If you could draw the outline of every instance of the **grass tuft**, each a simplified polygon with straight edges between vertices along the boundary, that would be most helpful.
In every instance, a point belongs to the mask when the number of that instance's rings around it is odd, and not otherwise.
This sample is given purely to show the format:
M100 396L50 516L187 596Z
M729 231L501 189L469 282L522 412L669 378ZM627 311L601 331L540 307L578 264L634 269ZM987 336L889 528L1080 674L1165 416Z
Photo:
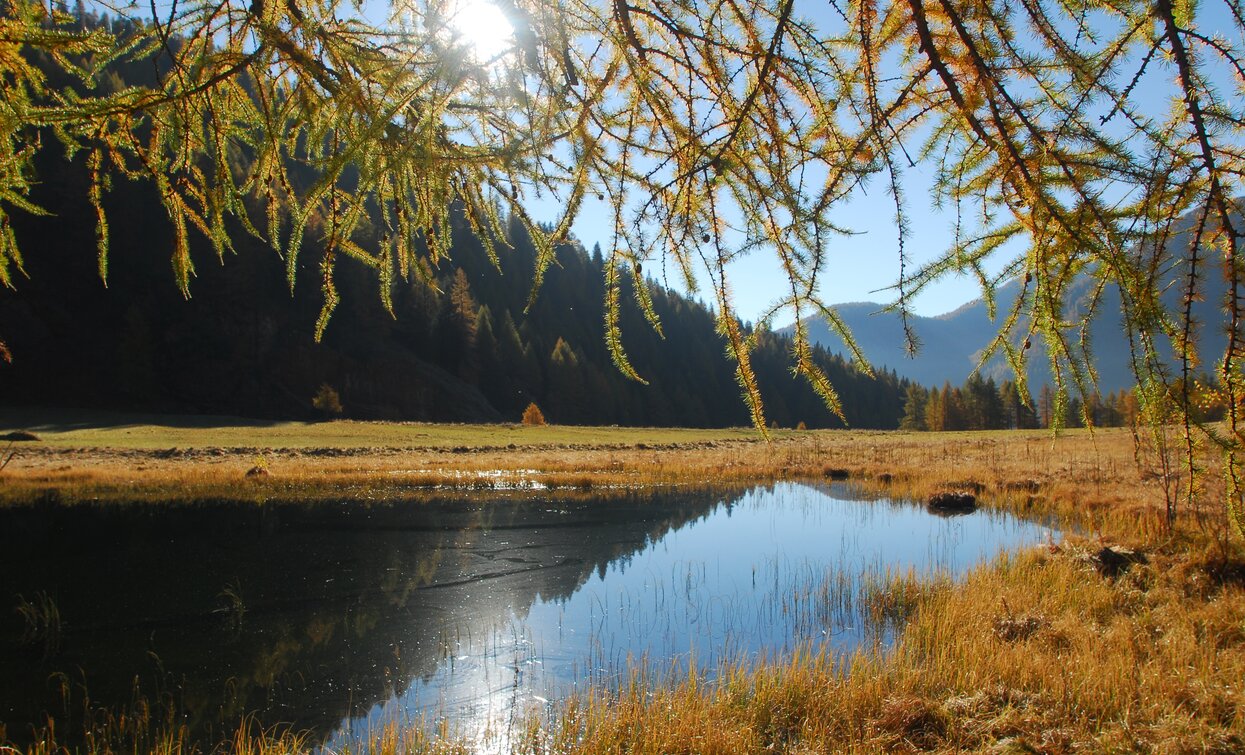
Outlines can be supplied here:
M60 651L65 627L56 601L44 591L37 591L30 601L21 595L17 595L17 605L15 609L21 620L23 627L20 642L25 645L39 648L45 660L54 657Z

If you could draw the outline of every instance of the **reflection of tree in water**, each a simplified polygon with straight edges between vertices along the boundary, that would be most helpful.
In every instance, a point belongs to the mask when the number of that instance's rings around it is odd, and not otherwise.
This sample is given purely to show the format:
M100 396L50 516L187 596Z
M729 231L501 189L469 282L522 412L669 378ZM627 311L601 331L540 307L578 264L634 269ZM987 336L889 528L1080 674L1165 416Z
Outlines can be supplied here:
M10 534L0 562L10 588L4 600L42 592L54 599L65 626L61 652L46 660L36 648L18 647L23 628L17 612L0 610L0 642L13 662L0 689L0 713L11 737L21 737L47 713L62 716L66 706L49 678L62 671L81 684L93 702L109 707L132 700L136 678L146 694L165 692L185 715L193 737L207 739L232 731L243 714L255 713L260 724L286 723L320 732L432 675L462 633L487 631L514 616L524 617L536 599L565 600L595 572L710 511L724 496L713 492L630 492L605 499L526 497L494 502L431 500L371 505L233 504L155 509L147 507L0 510L0 530Z

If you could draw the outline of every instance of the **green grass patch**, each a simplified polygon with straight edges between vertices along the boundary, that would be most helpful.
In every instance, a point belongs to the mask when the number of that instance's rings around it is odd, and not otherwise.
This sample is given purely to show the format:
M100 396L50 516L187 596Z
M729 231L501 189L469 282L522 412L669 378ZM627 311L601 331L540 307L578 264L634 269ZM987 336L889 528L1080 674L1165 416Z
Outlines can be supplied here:
M625 427L529 426L518 424L452 424L342 420L315 422L253 420L235 417L156 415L58 409L0 409L0 433L24 429L36 433L44 446L138 449L229 447L234 448L489 448L515 446L621 446L668 445L731 441L756 441L759 437L753 428L702 429Z

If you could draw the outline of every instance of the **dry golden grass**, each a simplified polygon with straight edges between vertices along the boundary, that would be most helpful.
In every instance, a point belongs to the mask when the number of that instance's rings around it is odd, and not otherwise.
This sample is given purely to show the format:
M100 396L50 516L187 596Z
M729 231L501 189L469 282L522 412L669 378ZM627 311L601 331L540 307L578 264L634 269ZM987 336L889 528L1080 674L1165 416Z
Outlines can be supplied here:
M885 486L898 494L923 497L936 489L969 485L993 504L1024 507L1035 497L1042 509L1071 508L1092 518L1096 511L1148 513L1160 484L1152 470L1137 468L1130 433L1124 430L1072 431L1055 438L1044 432L991 432L956 434L890 433L870 431L777 431L768 443L748 430L680 430L624 428L519 428L487 426L415 426L427 445L397 442L394 429L381 423L335 423L301 426L297 435L254 436L290 445L221 446L209 431L142 425L142 444L133 445L125 426L91 431L89 437L41 434L45 442L21 445L18 457L1 474L0 501L18 502L49 498L60 501L339 499L416 496L426 490L520 490L534 487L607 489L620 486L693 484L839 476ZM235 441L239 428L223 428L218 436ZM350 442L334 446L345 434Z
M980 567L960 583L917 584L902 574L872 588L879 616L906 621L891 652L860 654L845 662L805 653L755 669L723 668L712 683L698 677L662 682L642 680L619 692L596 692L566 703L553 721L533 721L514 747L532 753L699 752L1245 752L1245 553L1218 513L1215 475L1210 462L1194 511L1176 494L1188 482L1163 473L1161 456L1135 450L1129 431L1029 433L907 434L856 431L781 433L770 443L730 433L687 438L621 439L602 428L592 441L520 444L513 448L463 441L460 448L366 448L331 453L295 449L262 451L266 475L244 477L258 453L208 450L164 455L132 448L26 452L4 475L4 497L13 502L36 500L56 488L61 500L132 499L136 485L146 498L255 498L418 496L428 490L504 489L521 496L531 484L598 491L621 485L689 485L723 481L848 476L879 491L919 500L940 489L974 490L983 504L1055 520L1077 536ZM433 733L392 729L379 733L371 752L466 752L467 745ZM1144 556L1116 577L1102 572L1093 556L1108 543L1128 546ZM238 753L295 751L304 744L291 738L242 736L225 748ZM1171 499L1180 504L1176 530L1164 527L1164 506Z
M1008 752L1240 752L1245 743L1245 705L1240 684L1245 668L1245 602L1240 584L1207 586L1197 569L1180 568L1163 552L1118 580L1104 579L1072 551L1027 553L978 570L962 585L934 592L921 606L891 654L859 656L838 669L821 657L800 657L753 672L733 671L711 687L687 681L648 696L638 691L570 709L560 723L581 735L569 749L535 748L544 752L822 752L985 751ZM1012 635L999 629L1019 617L1033 618L1032 631Z

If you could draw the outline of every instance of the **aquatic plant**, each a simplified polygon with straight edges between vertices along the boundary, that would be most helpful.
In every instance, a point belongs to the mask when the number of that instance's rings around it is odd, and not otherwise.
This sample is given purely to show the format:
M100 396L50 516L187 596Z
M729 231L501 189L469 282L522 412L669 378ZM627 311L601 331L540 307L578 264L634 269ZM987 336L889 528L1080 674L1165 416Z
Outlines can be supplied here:
M241 595L241 585L236 580L222 588L217 597L223 601L223 605L217 608L213 612L221 616L229 629L235 632L240 631L247 611L246 605Z
M39 591L33 594L33 600L28 600L19 593L15 611L22 618L23 628L20 640L25 645L39 647L45 659L55 656L61 648L65 627L56 601L44 591Z
M951 588L951 578L944 573L922 574L913 569L893 573L889 568L882 572L868 572L862 577L857 598L857 608L874 631L883 633L900 629L912 618L921 607Z

